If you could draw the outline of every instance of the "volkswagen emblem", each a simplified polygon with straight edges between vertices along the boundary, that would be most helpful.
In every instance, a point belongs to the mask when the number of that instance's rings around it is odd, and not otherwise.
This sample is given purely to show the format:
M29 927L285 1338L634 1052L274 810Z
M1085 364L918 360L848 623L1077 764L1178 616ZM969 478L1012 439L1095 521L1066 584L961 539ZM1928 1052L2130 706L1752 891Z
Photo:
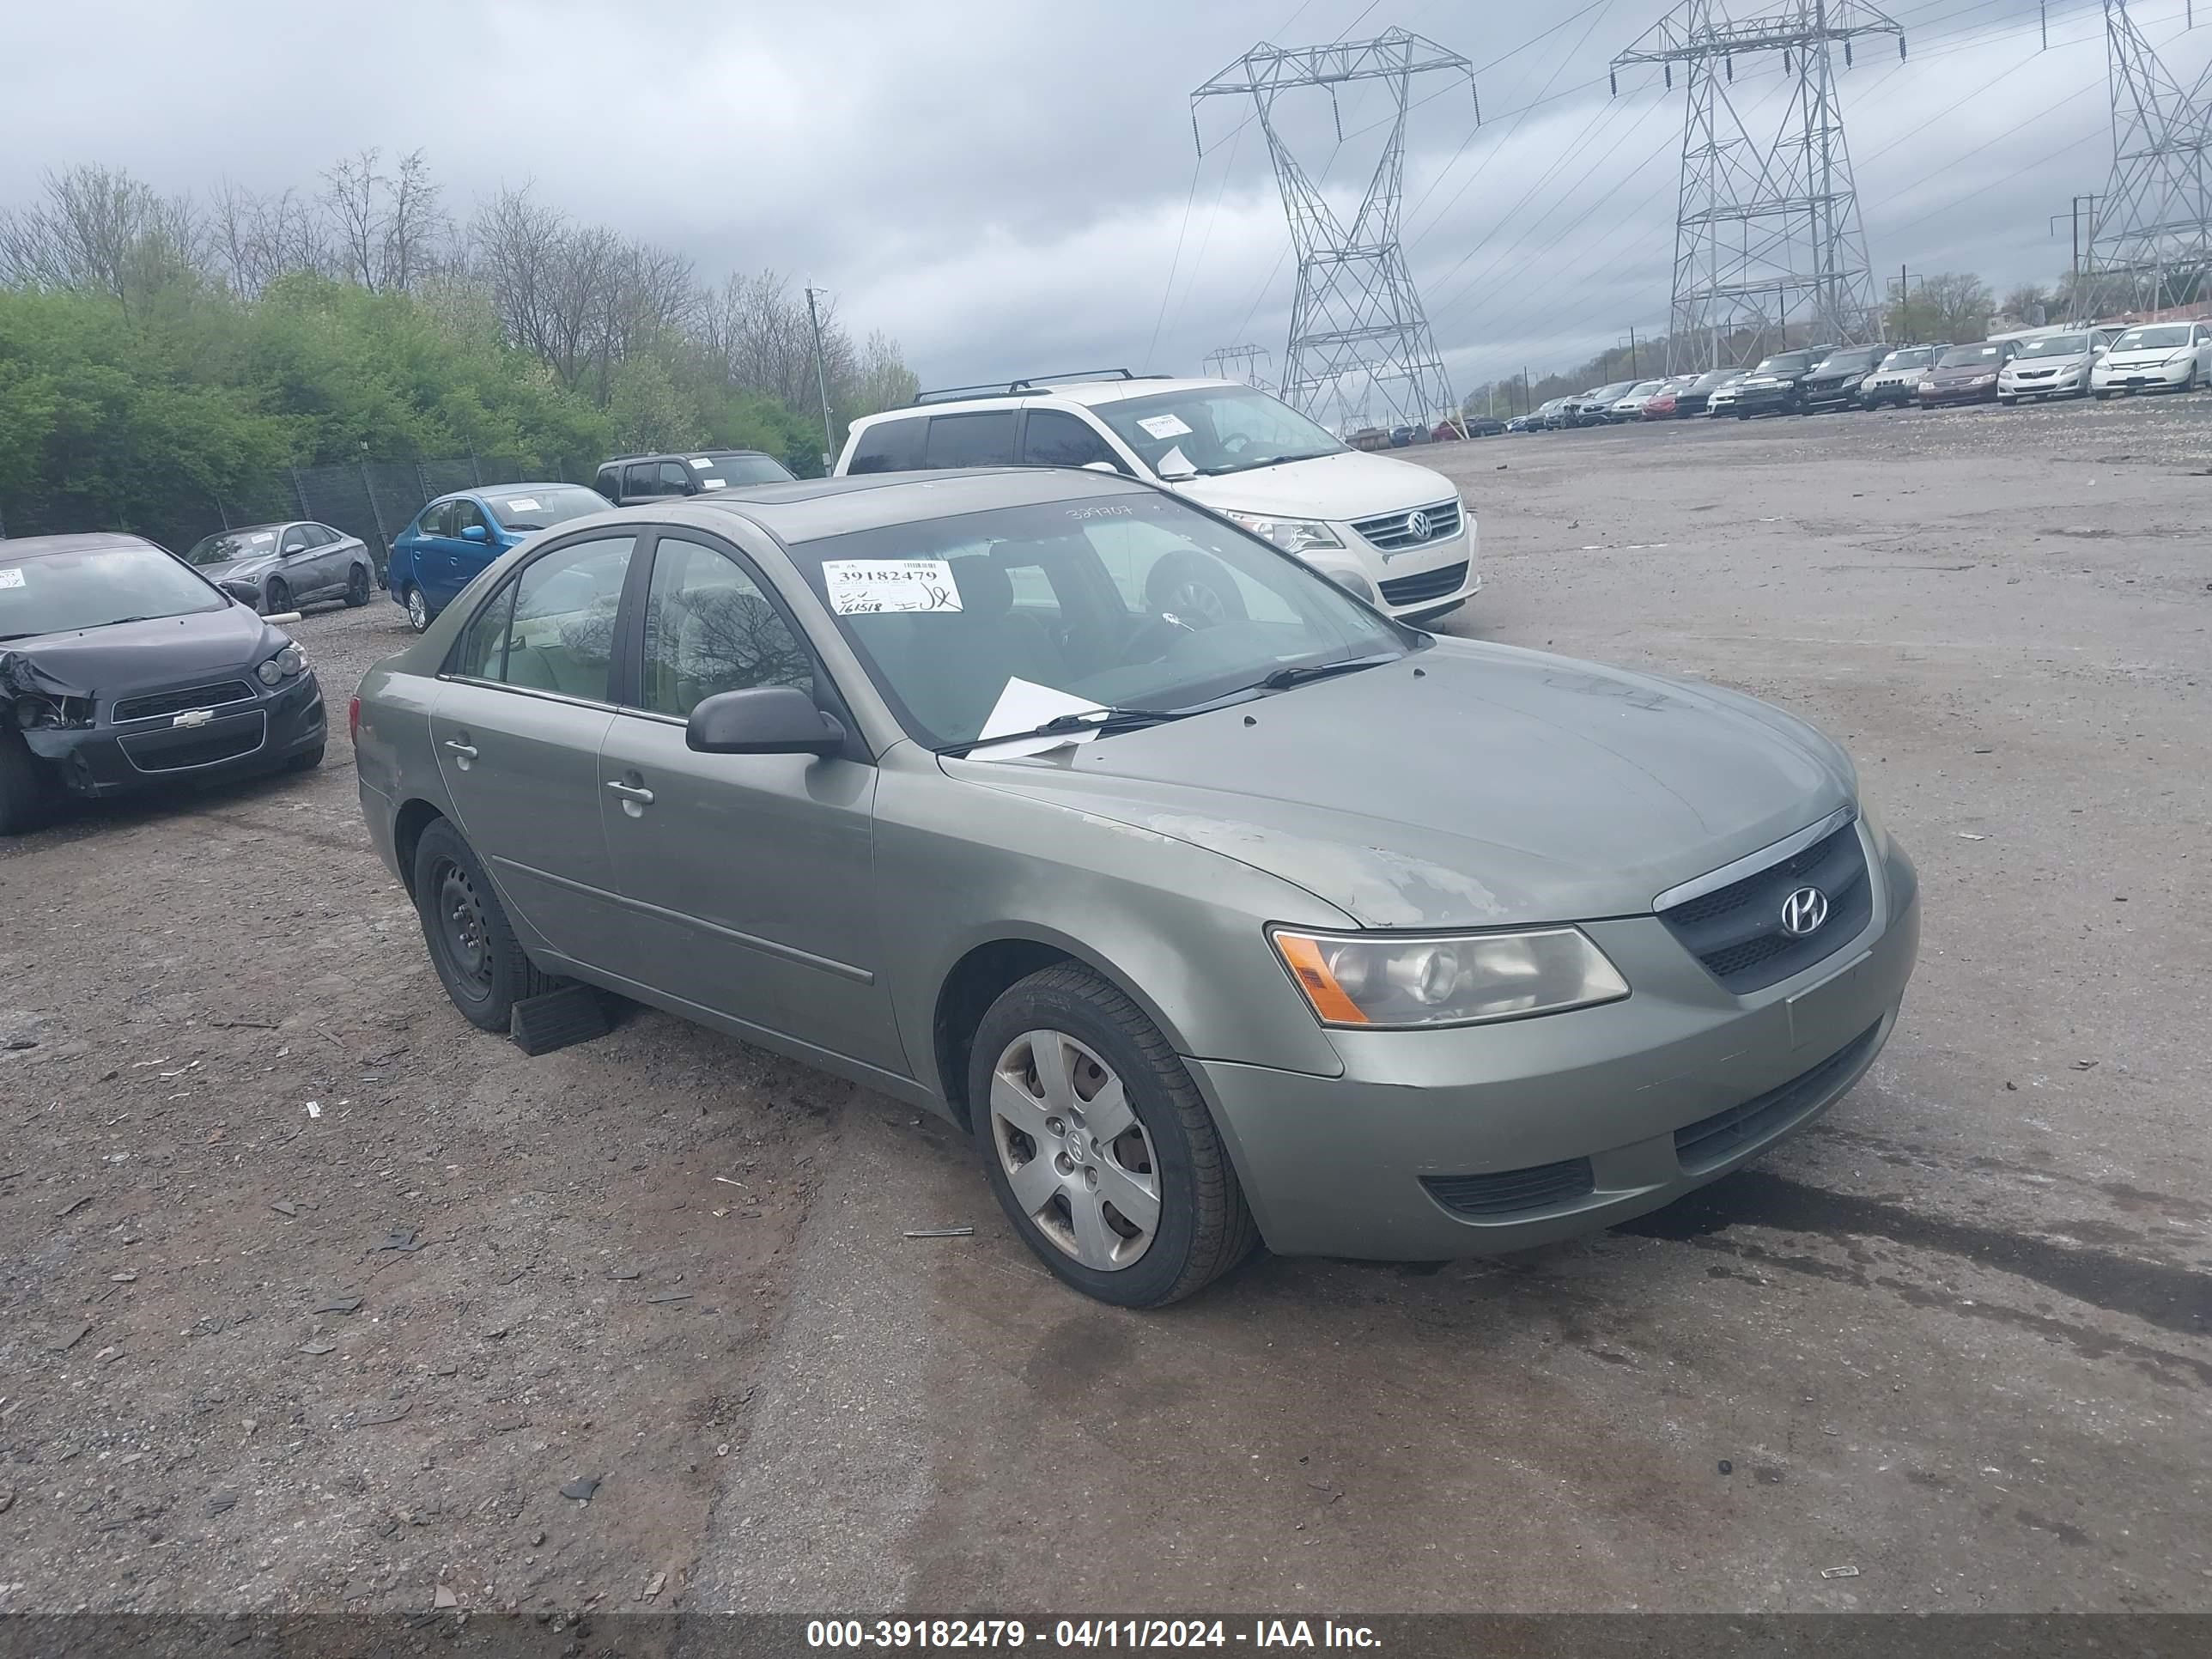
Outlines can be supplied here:
M1405 524L1406 532L1411 539L1419 542L1425 542L1431 538L1431 523L1426 511L1418 509L1408 514Z
M1781 913L1782 932L1791 938L1802 938L1814 933L1824 924L1828 915L1829 903L1826 896L1819 888L1806 886L1791 892L1784 902Z

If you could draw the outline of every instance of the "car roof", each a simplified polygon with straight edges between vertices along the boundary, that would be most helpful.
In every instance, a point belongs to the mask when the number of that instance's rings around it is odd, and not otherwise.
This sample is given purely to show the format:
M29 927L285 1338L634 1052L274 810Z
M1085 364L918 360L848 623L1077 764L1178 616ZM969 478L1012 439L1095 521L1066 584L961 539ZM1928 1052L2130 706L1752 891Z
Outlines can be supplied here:
M634 462L680 459L687 456L767 456L767 452L755 448L724 447L702 447L682 451L647 452L618 455L609 458L599 464L600 467Z
M132 533L116 532L91 532L16 538L0 538L0 565L38 557L128 547L148 547L158 551L166 550L149 540Z
M638 521L687 522L710 531L729 515L744 518L787 544L996 508L1110 495L1166 493L1119 475L1075 469L1000 467L876 473L742 487L696 497L676 498L563 523L564 532L588 524Z
M571 484L563 481L539 480L489 483L465 488L435 497L425 505L434 505L446 501L476 496L486 496L508 494L518 490L564 489L589 489L588 485Z
M937 399L882 412L853 423L857 426L891 418L1010 407L1054 398L1089 407L1180 392L1231 389L1248 392L1255 390L1245 382L1211 377L1177 378L1163 376L1126 380L1037 382L1019 392L982 392L972 398Z

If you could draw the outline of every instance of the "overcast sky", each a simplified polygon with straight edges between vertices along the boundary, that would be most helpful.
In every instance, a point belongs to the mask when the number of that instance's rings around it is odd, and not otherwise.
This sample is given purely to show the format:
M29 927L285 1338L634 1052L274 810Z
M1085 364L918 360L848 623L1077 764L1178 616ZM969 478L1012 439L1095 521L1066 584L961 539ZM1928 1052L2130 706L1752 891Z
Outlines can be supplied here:
M1683 106L1651 70L1625 71L1612 97L1605 66L1670 9L1658 0L1046 0L641 9L580 0L77 0L67 5L18 1L0 30L0 202L23 200L46 167L90 161L127 168L167 191L204 191L224 175L257 189L309 185L331 156L363 145L426 149L457 217L493 187L529 180L569 212L686 252L704 274L770 266L834 290L848 324L896 336L926 385L1109 363L1194 371L1212 349L1250 341L1281 359L1296 268L1262 134L1231 99L1203 106L1196 154L1188 94L1260 40L1295 46L1407 27L1473 61L1486 120L1478 131L1465 88L1419 82L1408 126L1403 240L1455 385L1569 366L1627 334L1666 325ZM1902 66L1890 42L1868 42L1839 82L1872 263L1881 272L1973 269L2000 289L2066 267L2069 197L2104 189L2112 150L2098 0L2049 0L2051 49L2039 51L2037 0L1912 0L1890 8L1912 46ZM1304 161L1330 188L1363 184L1387 100L1375 85L1345 91L1339 152L1326 92L1285 118ZM2131 12L2186 86L2212 55L2212 24L2184 33L2185 0L2133 0ZM1741 106L1778 120L1779 62L1737 64Z

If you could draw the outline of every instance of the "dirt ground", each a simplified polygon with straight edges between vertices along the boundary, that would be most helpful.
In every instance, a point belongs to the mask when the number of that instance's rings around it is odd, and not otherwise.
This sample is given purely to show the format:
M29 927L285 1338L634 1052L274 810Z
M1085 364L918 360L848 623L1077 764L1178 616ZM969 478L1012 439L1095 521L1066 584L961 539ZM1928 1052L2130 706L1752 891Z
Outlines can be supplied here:
M342 710L360 671L405 637L388 600L299 624L335 714L330 758L315 775L82 812L0 853L0 1610L523 1607L1164 1611L1202 1607L2212 1610L2211 939L2203 826L2212 818L2212 397L2153 404L1590 432L1433 448L1480 519L1488 588L1449 630L1723 680L1805 713L1853 749L1874 805L1920 862L1927 909L1922 963L1897 1036L1870 1078L1815 1128L1745 1173L1628 1230L1516 1259L1421 1273L1262 1258L1184 1308L1146 1316L1096 1308L1055 1285L1002 1226L961 1138L891 1103L655 1013L635 1013L606 1040L532 1060L453 1013L360 823ZM976 1236L917 1245L901 1230L951 1221Z

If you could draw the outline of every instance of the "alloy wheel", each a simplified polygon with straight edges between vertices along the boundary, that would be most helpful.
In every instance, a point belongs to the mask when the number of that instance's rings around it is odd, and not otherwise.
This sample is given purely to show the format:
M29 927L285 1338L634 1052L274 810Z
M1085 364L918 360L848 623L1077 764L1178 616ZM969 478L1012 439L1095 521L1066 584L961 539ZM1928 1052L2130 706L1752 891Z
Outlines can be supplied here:
M424 597L420 588L410 588L406 599L406 611L411 627L419 633L426 630L431 619Z
M989 1104L993 1146L1018 1207L1051 1243L1085 1267L1104 1272L1127 1268L1142 1258L1156 1235L1161 1218L1160 1179L1153 1141L1129 1103L1122 1081L1092 1048L1063 1032L1040 1030L1023 1034L1006 1045L993 1067Z

